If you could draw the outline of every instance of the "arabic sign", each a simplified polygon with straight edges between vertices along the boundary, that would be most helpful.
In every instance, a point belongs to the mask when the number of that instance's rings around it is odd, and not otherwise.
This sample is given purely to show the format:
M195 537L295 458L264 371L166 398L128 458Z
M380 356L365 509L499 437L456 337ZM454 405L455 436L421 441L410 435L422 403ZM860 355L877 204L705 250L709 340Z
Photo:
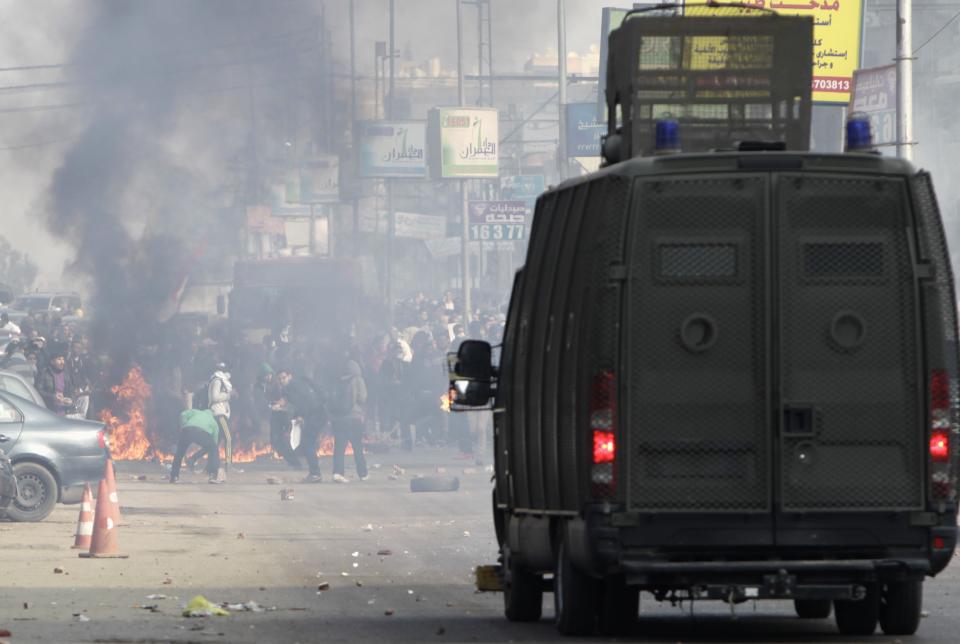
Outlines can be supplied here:
M426 147L426 123L422 122L367 122L359 124L359 136L358 169L361 176L368 177L390 177L421 178L426 177L427 171L425 151Z
M738 0L734 2L714 2L715 5L734 5L772 10L784 15L798 15L811 16L814 21L814 49L812 91L812 101L819 103L846 104L850 101L853 73L859 66L861 54L862 0ZM697 7L698 15L711 10ZM721 14L727 7L711 9Z
M303 162L300 169L300 197L298 201L305 204L330 203L339 202L339 156L330 155Z
M446 237L447 226L446 217L405 212L395 212L395 236L400 237L425 240L440 239Z
M430 119L434 134L431 138L431 148L436 154L431 157L439 160L439 168L434 164L435 173L441 178L494 178L498 176L498 113L496 109L486 108L437 108L431 112Z
M470 236L470 241L512 241L524 239L527 218L529 210L526 204L518 199L510 201L472 201L468 203Z
M606 125L597 119L596 106L591 103L571 103L565 105L566 140L567 156L572 157L600 156L601 136L606 132Z
M461 254L461 237L448 237L443 239L425 240L424 242L432 257L436 259L453 256Z
M537 198L544 192L545 186L545 179L543 175L513 175L501 177L501 197L507 200L519 200L524 202L528 209L528 212L533 212Z
M870 117L875 145L890 145L896 143L896 65L854 71L853 88L849 109L850 113L862 112Z

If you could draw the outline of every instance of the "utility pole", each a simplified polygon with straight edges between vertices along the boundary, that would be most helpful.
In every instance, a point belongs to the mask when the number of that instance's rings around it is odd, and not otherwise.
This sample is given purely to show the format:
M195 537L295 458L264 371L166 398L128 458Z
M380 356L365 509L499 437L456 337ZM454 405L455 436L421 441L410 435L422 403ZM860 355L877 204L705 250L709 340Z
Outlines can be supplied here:
M567 87L566 45L565 26L565 0L557 0L558 56L559 90L558 94L559 124L558 166L561 180L567 178L568 165L567 158L567 150L565 108L567 101L566 91Z
M469 249L469 224L467 179L460 179L461 193L461 218L462 222L461 239L462 271L462 280L464 315L464 324L470 324L472 311L470 262ZM463 56L462 0L456 0L457 38L458 95L458 106L465 107Z
M351 144L353 152L353 159L357 158L359 143L357 139L357 104L356 81L356 52L355 13L354 0L350 0L349 11L350 47L351 119ZM359 208L358 191L360 187L359 177L354 176L354 183L352 193L352 232L354 253L358 252L359 234ZM354 174L358 174L356 170L356 164L354 164Z
M393 259L396 230L396 225L393 201L393 182L392 178L385 178L386 188L388 227L386 262L386 290L388 316L389 324L393 324L394 303L393 296ZM394 119L395 91L395 0L389 0L389 31L387 56L389 57L389 95L384 97L385 112L387 119Z
M897 0L896 32L897 50L896 64L897 88L897 156L907 160L912 160L912 146L914 145L913 130L912 69L913 58L912 45L912 0Z

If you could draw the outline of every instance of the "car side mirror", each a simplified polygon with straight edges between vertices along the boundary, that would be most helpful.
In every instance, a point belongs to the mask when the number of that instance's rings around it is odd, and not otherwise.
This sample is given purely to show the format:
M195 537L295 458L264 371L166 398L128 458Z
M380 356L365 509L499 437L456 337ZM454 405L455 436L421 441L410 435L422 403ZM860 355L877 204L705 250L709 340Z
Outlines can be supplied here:
M480 407L488 404L495 392L496 372L492 364L492 347L488 342L476 340L466 340L461 343L456 354L448 354L448 366L451 402L454 409L458 406L471 407Z

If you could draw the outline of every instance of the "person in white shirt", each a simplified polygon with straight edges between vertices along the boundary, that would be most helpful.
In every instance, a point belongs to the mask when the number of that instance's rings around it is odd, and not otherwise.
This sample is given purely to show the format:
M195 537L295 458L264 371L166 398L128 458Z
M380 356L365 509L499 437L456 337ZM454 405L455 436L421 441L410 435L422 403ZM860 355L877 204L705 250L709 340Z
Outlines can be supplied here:
M9 315L5 312L0 315L0 330L5 331L13 335L19 336L21 333L21 328L9 319Z

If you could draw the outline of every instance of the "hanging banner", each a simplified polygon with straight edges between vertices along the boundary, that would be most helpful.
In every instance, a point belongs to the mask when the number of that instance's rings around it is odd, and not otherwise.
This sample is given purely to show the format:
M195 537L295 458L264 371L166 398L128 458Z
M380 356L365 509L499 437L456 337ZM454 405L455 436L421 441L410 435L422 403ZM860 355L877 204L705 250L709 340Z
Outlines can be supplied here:
M371 178L423 178L427 176L426 152L426 122L392 122L381 121L358 123L358 169L360 176Z
M814 48L812 90L812 99L814 103L847 105L850 101L854 71L859 67L861 58L862 10L862 0L758 0L714 1L709 8L702 6L702 0L696 0L686 11L686 15L729 15L730 7L768 9L784 15L811 16L814 21ZM757 11L753 15L762 15Z
M437 178L496 178L499 172L498 163L499 144L498 137L498 111L491 108L435 108L429 113L430 161L432 175Z
M870 119L875 145L896 145L896 64L882 67L854 71L853 88L848 113L860 112L865 113Z

